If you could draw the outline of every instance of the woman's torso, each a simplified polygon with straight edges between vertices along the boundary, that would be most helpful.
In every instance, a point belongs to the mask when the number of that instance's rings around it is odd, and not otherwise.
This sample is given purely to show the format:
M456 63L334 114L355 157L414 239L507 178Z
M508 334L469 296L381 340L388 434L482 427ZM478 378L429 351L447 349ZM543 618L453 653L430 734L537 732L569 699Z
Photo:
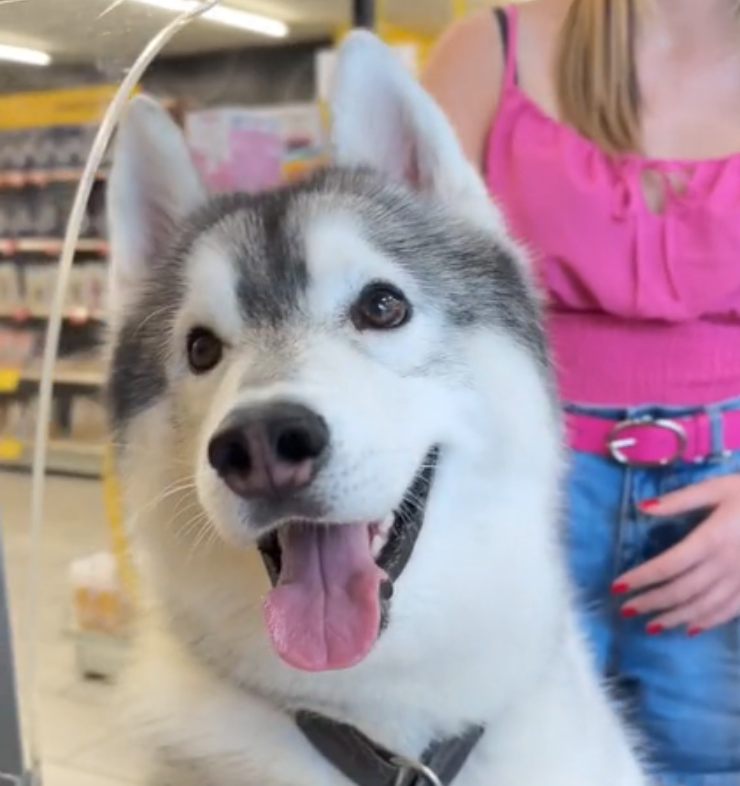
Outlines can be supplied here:
M562 396L580 403L632 405L640 403L701 404L740 395L740 154L727 153L727 148L740 150L740 131L735 145L721 126L713 136L681 122L682 104L675 123L685 134L671 134L665 111L644 114L645 149L656 151L656 157L632 155L613 158L554 117L554 86L521 53L541 52L543 62L553 59L553 26L520 26L516 9L507 12L505 76L485 155L487 182L515 234L529 247L548 299L548 324ZM655 108L665 101L666 89L647 80L641 86ZM688 150L696 159L657 157Z

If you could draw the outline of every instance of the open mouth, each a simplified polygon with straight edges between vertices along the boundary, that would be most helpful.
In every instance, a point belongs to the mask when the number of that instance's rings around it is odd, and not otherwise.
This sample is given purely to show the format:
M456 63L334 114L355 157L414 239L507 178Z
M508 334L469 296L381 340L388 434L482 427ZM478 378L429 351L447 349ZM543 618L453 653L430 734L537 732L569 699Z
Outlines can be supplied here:
M350 668L363 660L376 643L393 591L393 583L407 566L423 524L426 505L438 458L439 449L433 448L427 455L398 507L382 521L347 524L331 524L300 520L288 521L259 540L259 548L273 587L265 602L265 616L272 643L280 657L293 667L308 671L322 671Z

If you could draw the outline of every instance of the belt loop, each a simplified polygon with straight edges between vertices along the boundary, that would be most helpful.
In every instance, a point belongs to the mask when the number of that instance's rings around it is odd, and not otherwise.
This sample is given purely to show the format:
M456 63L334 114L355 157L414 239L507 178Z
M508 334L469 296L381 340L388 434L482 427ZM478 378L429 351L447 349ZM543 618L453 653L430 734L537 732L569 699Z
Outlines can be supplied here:
M716 462L726 459L728 455L724 431L724 412L722 408L717 406L707 406L702 415L708 419L710 442L710 454L709 459Z

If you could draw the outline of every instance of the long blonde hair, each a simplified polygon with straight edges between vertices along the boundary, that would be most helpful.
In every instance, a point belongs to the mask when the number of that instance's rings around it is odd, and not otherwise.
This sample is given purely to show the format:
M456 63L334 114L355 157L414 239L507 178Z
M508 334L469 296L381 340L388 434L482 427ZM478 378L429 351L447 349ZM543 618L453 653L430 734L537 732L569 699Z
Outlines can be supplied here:
M582 134L591 139L604 149L615 154L638 151L640 146L640 98L634 51L637 9L638 0L573 0L564 23L558 47L556 75L557 97L562 118Z

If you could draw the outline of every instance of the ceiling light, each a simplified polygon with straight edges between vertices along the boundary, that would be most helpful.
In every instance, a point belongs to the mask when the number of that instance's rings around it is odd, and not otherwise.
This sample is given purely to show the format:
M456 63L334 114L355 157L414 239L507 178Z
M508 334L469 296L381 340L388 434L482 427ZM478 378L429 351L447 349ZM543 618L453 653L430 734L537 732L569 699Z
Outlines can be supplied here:
M48 66L51 62L51 56L44 51L21 47L0 44L0 60L37 66Z
M202 14L202 18L212 22L276 38L284 38L289 34L288 26L282 21L272 18L221 5L218 5ZM197 0L132 0L136 2L174 12L181 13L191 10L198 5Z

